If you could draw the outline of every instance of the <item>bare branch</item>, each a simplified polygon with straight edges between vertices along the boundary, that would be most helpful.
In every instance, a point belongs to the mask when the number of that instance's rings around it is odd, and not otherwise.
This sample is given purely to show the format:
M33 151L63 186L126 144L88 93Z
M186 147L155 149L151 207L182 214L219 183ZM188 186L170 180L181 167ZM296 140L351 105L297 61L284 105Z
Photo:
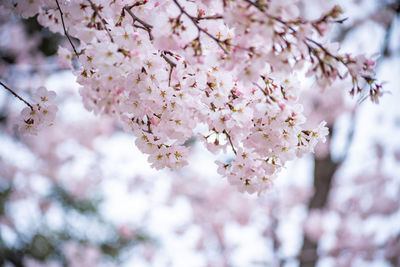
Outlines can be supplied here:
M227 132L226 130L223 130L223 132L226 136L228 140L235 155L237 155L237 152L235 148L231 139L231 137Z
M148 115L146 115L147 121L146 125L147 123L147 129L148 127L147 131L149 134L153 134L152 130L151 129L151 123L150 119Z
M55 0L56 3L59 11L60 12L61 20L64 32L64 33L66 36L73 49L76 56L79 57L79 55L69 35L66 29L66 28L63 16L64 16L64 15L60 6L58 0Z
M171 52L164 51L161 53L161 57L170 65L170 69L169 76L168 86L170 86L171 79L173 68L176 67L176 64L169 59L166 55L167 53L172 54Z
M23 102L32 110L33 110L33 106L27 101L20 96L14 91L2 82L0 80L0 85L1 85L12 94L17 98Z
M195 21L196 20L198 22L202 20L214 20L223 19L223 16L219 15L214 15L212 16L197 17L193 17Z
M132 6L125 6L123 9L124 11L125 9L132 18L133 20L133 26L139 28L140 28L148 32L149 38L151 40L153 40L153 35L152 37L151 31L153 27L153 26L147 23L135 15L131 10L134 7ZM135 23L136 21L140 23L143 26L136 25Z

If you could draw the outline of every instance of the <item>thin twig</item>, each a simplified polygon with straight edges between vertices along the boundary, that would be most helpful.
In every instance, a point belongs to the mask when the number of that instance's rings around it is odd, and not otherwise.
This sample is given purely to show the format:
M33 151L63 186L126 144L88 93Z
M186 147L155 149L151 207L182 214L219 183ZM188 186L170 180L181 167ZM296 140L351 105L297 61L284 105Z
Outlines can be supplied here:
M133 22L133 26L144 30L148 32L149 38L151 42L153 38L153 37L151 33L153 26L149 24L135 15L131 9L135 6L126 6L122 9L125 10L132 18ZM161 52L161 56L170 66L169 76L168 87L169 85L170 87L173 68L175 68L177 64L170 60L166 55L167 53L172 54L171 52L163 51ZM135 22L137 22L141 24L142 25L136 25Z
M223 42L209 33L204 29L200 27L197 23L198 23L199 18L194 17L187 13L183 7L181 6L177 0L173 0L173 1L177 6L180 9L181 13L186 15L192 22L195 26L199 32L202 32L215 41L222 50L227 54L228 52L222 45Z
M60 6L58 0L55 0L56 3L59 11L60 13L62 25L63 27L64 33L66 36L74 51L77 57L79 57L79 55L69 35L66 29L66 28L63 16L64 16L64 15Z
M107 33L112 43L114 43L114 41L110 31L107 27L106 24L107 24L103 17L101 15L99 11L99 8L90 0L87 1L90 3L91 7L95 13L95 15L99 17L103 27Z
M168 86L170 86L171 79L173 68L177 67L176 66L176 64L169 59L165 54L167 52L163 51L165 52L161 53L161 57L170 65L169 77Z
M356 124L357 120L357 115L358 109L354 109L351 115L350 126L346 142L345 150L342 157L340 158L339 163L341 164L346 161L346 160L348 156L351 145L352 145L355 133ZM384 56L379 58L376 62L376 71L378 70L381 65L383 59L390 56L389 49L390 39L392 31L392 28L395 21L395 15L394 15L390 23L386 26L385 31L384 41L381 47L381 54ZM400 13L400 1L397 8L399 10L396 12Z
M326 66L333 68L331 65L322 60L318 54L319 50L323 52L325 56L329 57L342 64L348 71L354 80L357 78L352 75L350 64L355 63L354 60L349 59L345 59L340 56L337 56L328 51L322 44L308 37L303 40L303 42L307 47L310 53L311 58L311 54L317 58L318 62L323 74L326 74L325 67ZM264 8L264 7L257 3L258 2L253 2L249 0L243 0L248 4L255 7L262 13L269 18L278 22L288 29L293 33L290 34L295 35L296 29L290 25L296 23L285 21L277 17L267 13ZM379 94L379 89L380 85L376 84L374 78L369 76L361 76L365 81L366 83L371 85L373 83L375 86L373 91L377 91ZM332 22L341 23L345 20L337 20ZM324 21L328 17L324 16L320 21ZM370 89L370 96L373 97L373 96ZM339 75L340 79L342 77Z
M130 16L132 17L133 21L133 26L137 27L147 31L149 36L149 39L152 40L153 40L153 35L152 37L151 31L153 27L153 26L147 23L135 15L131 10L134 7L132 6L125 6L123 9L127 11ZM135 23L136 21L143 25L141 26L135 24Z
M2 82L0 80L0 85L1 85L12 94L17 98L23 102L33 111L33 106L27 101L20 96L14 91Z
M292 27L289 23L289 22L283 20L278 17L272 15L265 12L264 8L258 4L249 0L243 0L246 2L251 5L255 7L266 16L269 18L278 22L287 28L290 29L293 33L296 32L296 29ZM307 42L307 41L312 43L317 46L327 55L339 61L340 61L340 59L332 54L321 44L314 40L310 38L306 38L304 42L307 47L309 47L309 45ZM343 61L340 62L344 63Z
M197 17L192 17L198 22L202 20L214 20L223 19L223 16L219 15L215 15L211 16Z
M254 85L258 87L265 96L269 96L269 94L258 84L254 82L253 83Z
M152 134L153 133L151 129L151 123L150 119L148 115L146 115L147 121L147 128L148 128L147 132L150 134Z
M235 148L234 147L233 143L231 139L231 137L227 132L226 130L223 130L223 132L226 136L228 140L235 155L237 155L237 152Z

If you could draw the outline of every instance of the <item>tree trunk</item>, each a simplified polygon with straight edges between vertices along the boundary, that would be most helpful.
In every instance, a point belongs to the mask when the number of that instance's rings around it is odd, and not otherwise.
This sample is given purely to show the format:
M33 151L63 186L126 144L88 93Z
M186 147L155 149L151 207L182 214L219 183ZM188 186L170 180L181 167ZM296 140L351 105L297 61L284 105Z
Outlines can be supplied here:
M338 163L334 163L329 153L326 157L322 158L314 158L314 187L313 185L314 192L312 197L308 205L308 209L310 213L314 209L322 209L326 206L328 198L332 184L333 177L338 167ZM300 267L310 267L315 266L318 260L318 256L317 249L318 243L310 239L305 235L303 239L303 244L299 255Z

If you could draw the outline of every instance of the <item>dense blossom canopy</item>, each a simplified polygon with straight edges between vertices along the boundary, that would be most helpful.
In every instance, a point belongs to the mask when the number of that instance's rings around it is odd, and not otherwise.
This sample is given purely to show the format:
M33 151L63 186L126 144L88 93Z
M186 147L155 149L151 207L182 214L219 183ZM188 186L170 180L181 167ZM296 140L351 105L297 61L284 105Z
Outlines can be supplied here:
M145 0L139 1L116 0L112 1L90 0L64 1L37 0L33 1L11 1L3 5L25 18L37 15L37 19L43 26L67 36L71 46L59 48L59 59L64 66L71 67L81 87L80 91L85 107L94 113L109 116L119 121L124 129L136 136L136 144L141 151L149 155L148 160L155 169L167 168L175 170L187 165L188 148L185 141L197 135L210 152L235 153L231 162L218 162L219 172L241 191L261 193L269 187L273 179L286 162L313 151L318 141L325 141L328 131L323 121L310 130L303 126L306 120L299 97L302 88L308 79L322 88L317 94L329 89L339 79L351 93L366 94L361 89L366 83L371 100L376 101L380 93L380 86L374 82L374 61L362 55L340 54L336 43L329 43L329 33L332 25L343 22L340 7L336 6L313 21L301 18L295 1L228 1ZM23 110L20 128L23 132L36 134L41 125L50 125L57 107L46 104L55 96L41 87L33 100L38 102Z
M400 0L284 0L162 0L158 1L80 0L0 0L0 266L52 267L71 266L173 266L177 267L230 266L400 266L400 139L399 80ZM381 93L380 85L374 80L374 68L390 94L379 99L381 105L374 105ZM256 194L240 194L237 189Z

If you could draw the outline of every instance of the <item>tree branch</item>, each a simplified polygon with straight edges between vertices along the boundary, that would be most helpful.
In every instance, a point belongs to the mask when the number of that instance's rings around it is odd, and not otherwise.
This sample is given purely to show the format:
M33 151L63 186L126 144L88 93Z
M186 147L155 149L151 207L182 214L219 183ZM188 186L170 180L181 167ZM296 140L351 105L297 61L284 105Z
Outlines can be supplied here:
M93 8L94 13L94 17L97 16L99 17L101 22L103 26L103 27L107 33L112 43L114 43L114 41L109 29L107 28L106 24L107 24L103 17L101 15L99 11L99 8L90 0L87 1L90 3L92 10Z
M199 32L199 33L202 32L215 41L222 50L227 54L228 52L222 45L223 42L209 33L204 29L200 27L197 23L198 23L199 18L194 17L187 13L183 7L181 6L177 0L173 0L173 1L181 11L181 14L185 14L192 22L195 26Z
M23 102L32 110L33 110L33 106L27 101L20 96L14 91L2 82L0 80L0 85L1 85L12 94L17 98Z
M237 155L237 152L235 148L231 139L231 137L227 132L226 130L223 130L223 132L226 136L228 140L235 155Z
M173 68L177 67L176 66L176 64L169 59L166 55L167 53L172 54L171 52L164 51L161 53L161 57L170 65L169 77L168 86L170 86L171 79Z
M133 21L133 26L139 28L140 28L148 32L149 38L151 40L153 40L153 35L152 37L151 31L153 27L153 26L147 23L135 15L131 10L134 7L132 6L126 6L122 9L126 11L127 11L130 16L132 17ZM140 23L143 26L136 25L135 23L136 21Z
M60 6L58 0L55 0L56 3L59 11L60 12L61 20L64 32L64 33L66 36L74 51L74 52L79 59L79 55L69 35L66 29L66 28L63 16L64 16L64 15Z

